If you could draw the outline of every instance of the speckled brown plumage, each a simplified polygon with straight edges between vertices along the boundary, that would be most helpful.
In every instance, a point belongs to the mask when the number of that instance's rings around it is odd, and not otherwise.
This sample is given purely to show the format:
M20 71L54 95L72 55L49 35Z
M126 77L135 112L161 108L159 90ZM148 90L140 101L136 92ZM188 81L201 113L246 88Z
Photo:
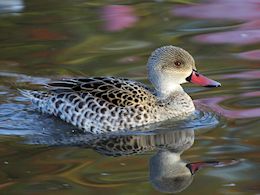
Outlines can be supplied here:
M94 77L92 78L70 79L62 80L50 83L46 86L48 90L47 92L26 91L22 91L23 95L29 97L32 101L42 112L55 115L63 120L76 126L88 132L97 133L119 130L127 130L139 126L164 120L179 115L171 109L170 102L172 98L176 100L179 99L178 96L169 98L169 102L159 100L151 91L151 90L141 83L127 79L116 78L112 77ZM181 102L178 101L180 106Z
M148 70L148 76L155 89L152 90L139 82L123 78L107 77L96 77L60 80L47 84L47 91L38 91L21 90L22 94L30 99L42 112L54 115L69 123L85 131L98 134L111 131L126 130L152 123L158 122L172 118L181 118L191 114L195 109L191 98L185 92L179 84L198 79L198 83L203 85L202 81L204 80L206 86L220 86L220 84L201 75L196 71L194 59L188 52L178 47L172 46L165 46L155 50L150 56L147 64Z

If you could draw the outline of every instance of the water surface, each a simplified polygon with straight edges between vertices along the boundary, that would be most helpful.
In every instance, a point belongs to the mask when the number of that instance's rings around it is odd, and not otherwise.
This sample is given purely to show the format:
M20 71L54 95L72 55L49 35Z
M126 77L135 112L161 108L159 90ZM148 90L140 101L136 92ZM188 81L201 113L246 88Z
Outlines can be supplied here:
M160 1L148 2L130 1L120 5L116 2L56 1L9 0L0 2L0 165L0 194L151 194L163 194L167 187L174 187L174 181L188 181L180 194L259 194L259 119L260 113L259 88L260 69L259 2L254 0L244 1L240 0L194 1ZM81 134L73 127L53 117L36 112L33 106L18 93L17 88L40 89L42 84L54 79L78 76L101 76L110 75L131 78L148 84L145 65L148 57L155 48L171 44L186 48L194 57L198 68L201 73L221 82L222 88L208 89L189 84L183 86L195 101L198 109L196 115L188 120L176 123L171 121L133 133L112 135L101 137ZM171 174L174 169L187 171L186 164L205 162L204 166L187 180L173 177L159 187L154 179L162 169ZM154 169L153 165L159 162L162 149L176 160L161 169ZM179 160L175 155L181 154Z

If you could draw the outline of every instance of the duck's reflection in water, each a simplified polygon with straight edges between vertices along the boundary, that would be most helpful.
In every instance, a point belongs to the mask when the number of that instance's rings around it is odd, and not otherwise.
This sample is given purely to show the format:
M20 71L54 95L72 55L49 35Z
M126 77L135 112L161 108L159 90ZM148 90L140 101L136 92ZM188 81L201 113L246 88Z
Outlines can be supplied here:
M192 146L194 142L194 130L190 129L184 130L160 130L149 132L135 132L125 133L127 132L99 135L84 135L60 139L38 139L36 143L53 145L76 145L91 148L100 153L109 156L120 156L131 155L154 151L157 152L150 158L150 176L149 176L151 184L159 191L169 193L177 193L182 191L192 183L195 172L200 169L207 166L220 167L231 165L239 161L233 161L235 160L221 162L213 161L199 162L187 163L181 159L181 154Z
M158 190L164 192L180 192L191 184L193 177L189 168L185 162L181 160L180 156L184 151L188 149L193 145L194 141L194 130L182 130L180 131L171 131L161 132L154 134L139 135L117 136L106 139L103 139L94 141L93 148L99 152L108 155L122 155L140 153L153 150L158 150L155 155L152 156L150 160L150 180L153 186Z
M235 161L225 162L210 161L189 163L185 162L181 159L181 154L192 146L194 142L194 130L168 131L162 131L144 134L128 135L108 135L97 138L91 141L89 146L100 153L111 156L117 156L130 155L150 151L157 150L150 160L150 181L154 187L159 191L169 193L177 193L182 191L192 183L195 172L203 167L210 166L218 167L230 165L235 163Z
M154 187L158 190L164 192L179 192L183 190L189 186L192 183L193 177L188 167L186 166L187 164L181 160L179 154L171 151L159 151L151 158L150 163L150 180Z

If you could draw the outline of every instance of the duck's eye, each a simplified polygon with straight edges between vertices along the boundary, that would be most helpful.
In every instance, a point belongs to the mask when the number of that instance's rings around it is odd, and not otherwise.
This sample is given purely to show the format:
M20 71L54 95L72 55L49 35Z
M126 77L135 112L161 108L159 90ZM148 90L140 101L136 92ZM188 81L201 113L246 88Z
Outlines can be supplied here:
M174 63L176 67L177 66L178 67L182 65L183 64L179 61L175 61Z

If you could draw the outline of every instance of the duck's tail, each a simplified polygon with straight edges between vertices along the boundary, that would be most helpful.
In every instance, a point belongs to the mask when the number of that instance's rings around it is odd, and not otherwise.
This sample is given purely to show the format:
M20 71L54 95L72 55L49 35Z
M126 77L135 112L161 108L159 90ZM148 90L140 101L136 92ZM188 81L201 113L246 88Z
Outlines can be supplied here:
M39 110L43 112L50 113L50 104L49 106L50 95L46 92L40 91L26 90L22 89L18 89L18 90L21 94L22 95L30 100Z
M31 100L35 98L35 95L34 95L36 91L29 90L19 89L18 90L22 96L23 96Z

